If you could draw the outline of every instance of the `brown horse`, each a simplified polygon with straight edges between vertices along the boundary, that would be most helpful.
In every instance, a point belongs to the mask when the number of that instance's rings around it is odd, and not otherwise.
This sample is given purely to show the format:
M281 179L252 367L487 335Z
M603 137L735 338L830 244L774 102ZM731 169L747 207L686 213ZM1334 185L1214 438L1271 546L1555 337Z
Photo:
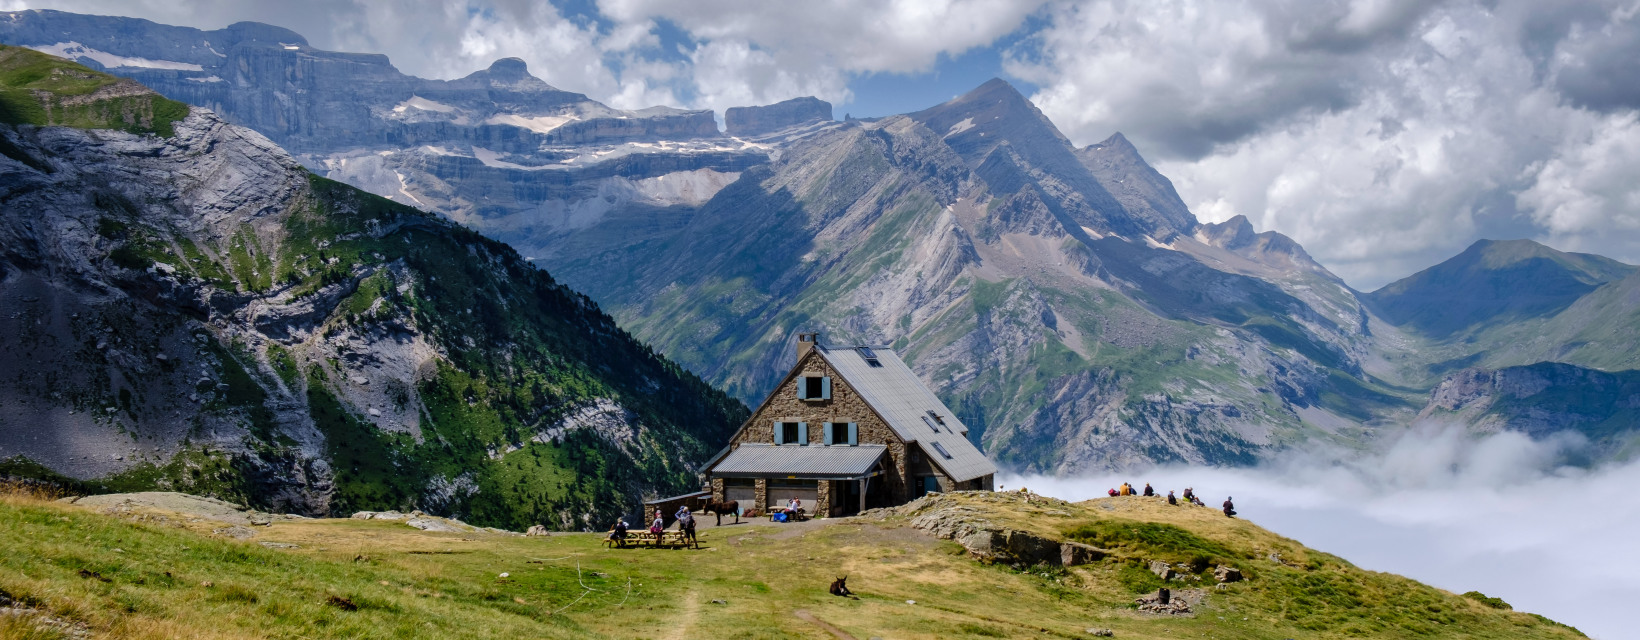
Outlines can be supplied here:
M707 501L701 510L704 512L712 512L716 517L717 526L721 526L721 517L725 514L729 514L734 515L736 524L739 524L739 506L737 501L730 500L722 502Z

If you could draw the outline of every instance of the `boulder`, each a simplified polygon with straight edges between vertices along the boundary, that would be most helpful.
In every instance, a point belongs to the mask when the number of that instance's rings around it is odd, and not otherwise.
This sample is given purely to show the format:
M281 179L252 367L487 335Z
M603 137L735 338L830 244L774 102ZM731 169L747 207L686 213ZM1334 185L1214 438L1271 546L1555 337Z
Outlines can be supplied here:
M1174 569L1167 562L1153 560L1148 564L1149 571L1156 575L1163 580L1170 580L1176 575Z
M471 527L457 521L428 516L417 516L406 521L407 526L421 530L432 532L449 532L458 533L470 531Z
M1237 568L1220 565L1216 569L1214 575L1216 580L1221 583L1237 582L1243 579L1242 572Z
M549 531L543 526L538 524L530 526L525 534L528 536L547 536Z
M1067 567L1081 565L1099 561L1108 555L1108 551L1089 545L1073 542L1062 542L1060 546L1060 564Z

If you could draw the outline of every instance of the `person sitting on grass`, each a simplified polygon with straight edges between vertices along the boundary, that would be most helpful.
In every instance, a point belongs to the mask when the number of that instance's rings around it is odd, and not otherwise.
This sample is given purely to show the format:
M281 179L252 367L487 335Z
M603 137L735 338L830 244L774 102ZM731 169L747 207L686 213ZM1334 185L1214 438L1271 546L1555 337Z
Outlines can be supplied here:
M1178 506L1178 501L1172 490L1169 490L1167 497L1167 501L1169 505Z
M1155 492L1149 483L1146 483L1143 493L1144 496L1149 497L1153 497L1156 495Z
M1227 498L1223 505L1223 511L1226 516L1233 518L1236 514L1232 500L1234 498Z

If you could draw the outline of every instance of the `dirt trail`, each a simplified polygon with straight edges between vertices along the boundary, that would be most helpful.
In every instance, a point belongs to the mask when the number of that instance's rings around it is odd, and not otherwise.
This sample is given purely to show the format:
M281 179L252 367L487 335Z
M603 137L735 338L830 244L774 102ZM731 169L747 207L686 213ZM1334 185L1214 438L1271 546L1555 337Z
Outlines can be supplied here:
M686 640L690 638L700 637L689 632L698 624L701 609L700 594L696 589L690 589L683 597L682 609L679 621L671 626L671 632L665 637L669 640Z
M797 610L793 613L798 618L808 622L828 632L840 640L857 640L857 638L837 627L818 618L806 610Z

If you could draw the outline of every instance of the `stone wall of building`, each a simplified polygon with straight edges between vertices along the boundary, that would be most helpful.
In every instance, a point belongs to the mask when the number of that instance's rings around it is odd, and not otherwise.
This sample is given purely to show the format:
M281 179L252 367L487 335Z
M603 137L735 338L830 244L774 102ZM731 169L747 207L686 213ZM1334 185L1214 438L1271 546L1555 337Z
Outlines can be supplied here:
M909 500L906 460L906 447L891 428L872 411L861 397L825 361L818 351L811 351L800 359L797 374L785 380L753 415L731 442L735 446L745 443L774 443L773 422L799 421L808 423L809 446L825 446L823 422L853 422L858 425L858 444L883 444L888 446L888 466L890 473L883 476L889 484L890 494L897 503ZM798 386L806 376L830 376L832 380L830 400L803 400L798 398ZM766 508L760 482L758 509ZM823 487L821 496L827 496L827 491Z

